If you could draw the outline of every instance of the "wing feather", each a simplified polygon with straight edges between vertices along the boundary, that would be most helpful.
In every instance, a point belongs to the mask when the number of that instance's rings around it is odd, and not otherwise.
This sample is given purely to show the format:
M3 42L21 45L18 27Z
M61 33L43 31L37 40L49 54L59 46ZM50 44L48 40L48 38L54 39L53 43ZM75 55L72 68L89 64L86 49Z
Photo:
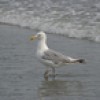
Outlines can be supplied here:
M42 55L42 59L49 60L50 60L55 63L69 63L70 61L70 59L58 52L56 52L50 49L50 50L45 51L43 57Z
M49 49L50 50L45 51L43 57L42 55L42 59L49 60L56 64L58 64L61 63L59 64L64 63L84 63L86 61L83 59L75 59L71 57L65 56L62 54L53 50Z

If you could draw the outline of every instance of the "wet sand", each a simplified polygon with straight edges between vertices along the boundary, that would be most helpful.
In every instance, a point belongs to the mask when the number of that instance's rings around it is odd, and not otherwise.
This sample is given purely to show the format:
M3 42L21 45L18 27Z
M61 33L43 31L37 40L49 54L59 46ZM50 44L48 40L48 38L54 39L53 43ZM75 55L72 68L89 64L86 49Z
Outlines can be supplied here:
M46 68L40 63L38 61L36 58L35 54L36 48L36 41L32 43L29 39L30 35L37 32L34 30L32 30L20 28L16 26L0 25L0 100L99 100L100 98L100 44L85 40L78 40L73 38L69 38L57 35L49 34L48 35L48 43L49 47L63 53L63 54L74 57L85 58L87 63L85 64L74 64L66 66L56 69L56 79L54 80L53 81L51 77L47 82L43 77L43 75Z

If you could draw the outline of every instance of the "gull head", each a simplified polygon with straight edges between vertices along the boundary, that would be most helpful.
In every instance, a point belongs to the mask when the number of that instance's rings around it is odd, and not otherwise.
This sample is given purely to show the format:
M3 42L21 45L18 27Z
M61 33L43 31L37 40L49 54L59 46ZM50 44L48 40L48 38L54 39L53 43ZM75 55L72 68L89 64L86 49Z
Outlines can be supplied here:
M37 40L35 39L42 40L46 40L46 38L47 38L45 33L42 31L36 34L37 35L32 35L30 39L31 40Z

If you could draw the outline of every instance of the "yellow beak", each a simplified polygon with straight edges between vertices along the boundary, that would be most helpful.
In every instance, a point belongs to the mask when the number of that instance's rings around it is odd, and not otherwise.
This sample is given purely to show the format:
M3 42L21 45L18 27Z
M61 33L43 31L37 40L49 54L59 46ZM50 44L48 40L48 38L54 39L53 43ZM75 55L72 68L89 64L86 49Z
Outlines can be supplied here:
M36 35L32 35L30 38L31 41L36 39L38 37Z

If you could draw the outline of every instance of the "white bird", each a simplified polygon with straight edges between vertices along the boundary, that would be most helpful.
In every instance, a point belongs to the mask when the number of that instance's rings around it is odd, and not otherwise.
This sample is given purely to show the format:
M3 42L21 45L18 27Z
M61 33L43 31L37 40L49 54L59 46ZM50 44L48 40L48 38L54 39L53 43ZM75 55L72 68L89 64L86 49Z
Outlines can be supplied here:
M45 33L41 31L42 32L37 33L36 35L32 35L30 39L31 40L39 39L38 40L37 53L37 57L41 63L42 63L46 66L52 68L52 72L55 77L55 69L56 67L60 67L70 63L83 63L86 61L83 59L75 59L71 57L67 56L65 56L62 54L49 48L48 49L47 42L47 37ZM48 70L47 70L44 75L44 77L47 77L48 74Z

